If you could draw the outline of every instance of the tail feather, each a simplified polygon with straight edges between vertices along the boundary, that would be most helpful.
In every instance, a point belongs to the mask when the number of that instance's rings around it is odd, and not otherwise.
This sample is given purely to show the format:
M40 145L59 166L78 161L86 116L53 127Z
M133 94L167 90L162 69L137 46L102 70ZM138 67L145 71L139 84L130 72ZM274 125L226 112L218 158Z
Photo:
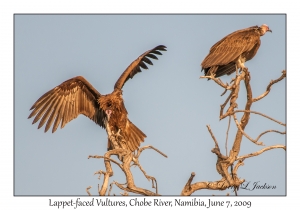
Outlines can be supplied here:
M128 130L131 134L129 139L128 139L132 146L133 144L134 148L131 149L132 151L137 150L140 145L141 142L144 142L144 138L146 138L146 135L138 128L132 123L128 120L129 122L129 126Z
M134 151L138 149L142 141L143 142L144 142L144 138L146 138L146 135L137 127L131 122L128 119L128 124L127 124L125 129L123 130L121 130L120 135L123 136L123 137L126 142L127 147L132 151ZM107 144L108 151L114 149L112 144L111 143L109 139L108 141L108 146ZM122 147L122 144L121 146L119 142L119 146Z
M131 144L135 145L134 146L134 148L138 148L139 146L139 138L138 134L136 134L134 130L131 130L131 134L130 139Z
M219 77L225 75L225 74L229 75L236 71L236 67L235 63L229 63L229 64L221 66L219 66L215 77Z
M236 71L236 66L234 62L233 62L231 63L230 63L226 65L218 66L214 66L207 68L204 69L205 73L205 76L210 76L211 74L215 74L215 78L220 77L226 74L229 75Z

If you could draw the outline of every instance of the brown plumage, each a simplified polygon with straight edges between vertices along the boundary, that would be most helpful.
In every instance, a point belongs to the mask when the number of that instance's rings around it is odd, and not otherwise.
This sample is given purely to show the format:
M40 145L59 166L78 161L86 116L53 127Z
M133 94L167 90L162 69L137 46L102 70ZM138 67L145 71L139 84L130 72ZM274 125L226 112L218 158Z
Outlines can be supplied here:
M229 75L238 69L242 69L245 68L244 63L249 60L253 58L257 52L260 46L260 36L263 36L267 31L272 32L267 25L263 24L261 27L255 26L233 32L222 39L212 46L209 53L206 57L201 64L206 76L210 76L215 73L215 77L219 77L225 75L225 74Z
M114 91L110 94L102 95L85 79L81 75L68 80L41 96L33 105L30 110L33 110L28 118L36 116L33 122L34 125L40 118L41 120L37 128L41 128L46 122L45 131L46 133L53 123L52 133L54 133L61 123L61 129L70 121L78 117L79 114L82 114L94 121L97 124L104 128L105 126L105 121L108 120L111 130L115 133L120 132L119 134L124 137L127 147L132 151L137 150L141 142L143 142L146 135L127 118L127 113L122 96L122 88L126 81L137 73L141 71L140 66L144 69L148 69L145 63L153 65L149 58L158 59L155 55L162 55L160 51L166 51L165 46L161 45L147 51L130 64L117 81L114 87ZM110 145L110 141L108 141L108 149L113 149L112 145Z

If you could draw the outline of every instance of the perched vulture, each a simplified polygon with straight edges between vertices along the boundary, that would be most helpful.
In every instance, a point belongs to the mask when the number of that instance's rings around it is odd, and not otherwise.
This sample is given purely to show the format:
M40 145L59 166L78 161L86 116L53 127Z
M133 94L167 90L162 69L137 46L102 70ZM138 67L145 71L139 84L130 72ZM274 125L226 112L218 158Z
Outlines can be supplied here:
M55 132L60 123L62 128L69 122L74 119L81 113L92 120L101 127L105 128L105 121L108 121L111 131L115 133L119 132L123 137L127 146L131 151L135 151L144 140L146 135L129 120L122 96L122 88L125 82L143 69L149 69L145 63L153 65L149 58L157 59L156 55L162 55L161 51L166 51L165 46L160 45L148 51L147 51L130 64L117 81L114 86L114 90L111 94L101 95L86 79L81 76L74 77L64 82L46 93L37 100L33 105L30 110L33 110L28 118L36 116L32 124L36 123L40 118L41 120L37 128L41 128L46 122L45 131L46 133L53 123L52 133ZM108 140L108 150L113 149L113 144L112 146Z
M266 24L263 24L261 27L255 26L233 32L222 39L212 46L209 53L205 58L201 64L202 68L202 72L204 70L206 76L210 76L215 73L215 77L219 77L225 75L225 74L229 75L234 72L238 69L243 70L241 69L246 68L244 64L246 61L250 60L254 57L258 50L260 46L260 36L263 36L267 31L272 32Z

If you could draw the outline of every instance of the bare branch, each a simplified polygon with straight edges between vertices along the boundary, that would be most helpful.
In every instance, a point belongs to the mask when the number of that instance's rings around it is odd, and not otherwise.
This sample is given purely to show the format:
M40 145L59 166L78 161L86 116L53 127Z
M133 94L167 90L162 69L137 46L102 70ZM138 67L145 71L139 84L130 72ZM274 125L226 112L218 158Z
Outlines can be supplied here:
M223 178L219 181L211 182L199 182L192 184L191 183L195 175L195 173L193 172L187 183L181 193L182 196L189 196L193 193L198 190L204 189L217 190L225 190L230 187L232 186L230 185L229 185L228 181ZM245 180L243 178L242 180L238 180L238 185L242 184Z
M231 117L230 115L229 117L228 128L226 134L226 141L225 145L226 151L226 157L228 154L228 147L227 149L228 143L228 135L230 127Z
M111 184L110 182L110 188L108 194L109 197L113 186L116 182L114 180ZM124 194L120 193L121 195L126 196L126 192L128 196L128 193L125 191L124 190ZM126 185L127 183L123 184L119 184L122 185ZM114 193L114 195L115 195L115 194Z
M107 157L95 155L94 156L90 155L89 155L88 159L92 158L96 158L101 159L102 158L106 160L108 160L114 163L120 167L121 169L122 167L122 165L113 159Z
M148 149L153 149L154 150L163 156L167 158L167 155L166 155L162 152L156 148L150 145L146 145L148 146L143 146L141 149L140 147L137 153L136 158L138 158L142 152L143 150Z
M218 149L220 148L214 148L210 151L215 154L222 160L226 160L228 157L221 154L220 150Z
M216 78L213 76L200 76L200 78L204 78L211 79L217 83L219 85L225 89L229 90L233 87L231 85L230 87L227 83L226 85L222 82L220 78Z
M215 143L215 148L219 149L218 143L210 127L210 125L206 125L206 128L207 126L209 133L210 131L211 136Z
M263 135L270 132L275 132L281 134L286 134L285 130L284 132L283 132L275 130L268 130L263 132L254 140L257 141L258 141L262 135Z
M245 159L240 159L236 165L235 166L233 170L233 174L235 174L236 176L237 172L237 171L239 167L244 165L243 160Z
M286 77L286 70L284 70L283 69L282 74L279 78L275 80L271 80L270 84L267 87L265 92L259 96L255 98L253 98L253 102L255 102L262 99L263 98L268 95L271 89L271 86L276 83L280 81L284 78Z
M108 192L108 195L109 197L114 183L113 181L111 184L110 182L110 188Z
M233 94L233 90L222 105L220 105L221 107L220 112L220 116L222 116L224 111L224 109L228 102L231 98Z
M221 105L220 116L220 120L221 120L228 116L232 115L232 114L234 110L237 106L236 100L237 100L240 87L240 83L242 79L243 80L247 77L245 71L244 71L238 76L237 76L235 80L231 87L232 91L229 97L228 97L223 105ZM229 99L230 99L230 105L226 113L224 114L223 115L223 110ZM249 74L247 71L247 75Z
M273 149L281 148L285 150L286 150L286 146L282 145L272 145L274 146L270 146L262 149L256 152L241 156L237 157L237 160L241 160L255 156L257 156L261 154L266 151Z
M88 191L93 187L90 186L86 188L86 192L87 192L90 197L91 195L92 194Z
M224 91L220 96L222 96L226 94L227 90L226 88ZM226 85L228 86L227 82Z
M267 118L281 125L285 126L287 125L270 117L266 115L256 111L246 110L237 110L235 111L234 112L234 113L241 112L245 112L257 114Z
M193 179L195 175L195 172L192 172L190 177L187 182L183 190L184 191L186 192L191 191L191 184Z
M231 167L232 179L235 180L236 174L234 174L233 165L229 166ZM238 190L236 186L234 188L235 195L238 196L237 191Z
M248 135L244 132L239 123L235 114L232 116L234 116L234 120L240 132L247 138L254 143L261 146L265 146L263 144L263 142L258 142L253 139Z
M258 142L258 141L261 137L262 136L267 133L271 132L275 132L281 134L286 134L286 132L283 132L275 130L268 130L263 132L255 139L253 139L242 130L238 122L235 113L234 116L234 120L238 128L243 134L246 137L251 141L256 144L262 146L264 146L263 142Z
M119 193L123 196L128 196L129 195L127 191L124 191L124 193Z
M139 188L137 187L129 188L127 184L127 187L123 187L122 185L117 182L115 182L116 187L117 186L121 189L125 191L132 192L132 193L141 194L149 196L158 196L159 194L154 193L146 189Z

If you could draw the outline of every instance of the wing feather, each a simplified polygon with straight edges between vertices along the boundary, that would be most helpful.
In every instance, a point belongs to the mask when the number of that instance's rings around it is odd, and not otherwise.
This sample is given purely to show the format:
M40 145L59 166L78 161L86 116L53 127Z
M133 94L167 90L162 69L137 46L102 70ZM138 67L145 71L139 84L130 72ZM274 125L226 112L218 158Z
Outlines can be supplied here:
M58 99L56 104L48 120L45 128L45 132L47 132L53 122L57 117L57 114L61 107L61 105L63 101L64 100Z
M145 56L153 59L158 60L158 59L155 55L151 54L149 54Z
M48 100L44 100L44 106L41 105L43 104L39 104L37 107L37 110L33 110L33 111L29 117L28 118L32 117L32 116L36 115L35 119L34 119L32 124L36 123L44 114L47 110L47 109L50 105L49 101L52 100L54 100L54 94L51 98L50 96Z
M79 114L82 114L89 118L99 125L105 128L104 121L106 120L106 116L103 110L99 106L97 100L101 95L90 83L81 76L77 76L64 82L60 85L54 88L46 93L37 100L31 108L32 112L28 118L30 118L36 115L33 124L35 123L42 117L38 127L39 128L43 126L46 122L45 131L46 133L53 123L52 132L55 132L60 123L62 128L69 122L74 119L78 117Z
M62 120L63 113L62 115L63 112L64 114L65 103L66 105L66 100L61 100L63 101L61 106L60 107L59 111L58 109L58 114L56 118L53 126L52 133L54 133L57 129L59 125Z
M148 63L148 64L152 65L152 62L147 58L151 58L156 59L158 58L153 54L161 55L163 54L159 51L166 51L165 46L161 45L158 46L148 51L147 51L140 56L128 66L126 70L124 71L115 84L114 88L117 89L115 88L121 89L125 83L129 78L133 78L133 77L136 73L141 72L140 66L141 67L145 69L149 69L148 68L144 62Z
M50 106L49 107L45 112L45 113L42 118L38 126L38 129L41 128L49 117L53 110L53 106L56 105L57 101L58 103L58 98L55 97L53 100L53 102L51 104L49 103Z
M143 57L142 61L143 61L150 65L153 65L152 61L146 57Z

